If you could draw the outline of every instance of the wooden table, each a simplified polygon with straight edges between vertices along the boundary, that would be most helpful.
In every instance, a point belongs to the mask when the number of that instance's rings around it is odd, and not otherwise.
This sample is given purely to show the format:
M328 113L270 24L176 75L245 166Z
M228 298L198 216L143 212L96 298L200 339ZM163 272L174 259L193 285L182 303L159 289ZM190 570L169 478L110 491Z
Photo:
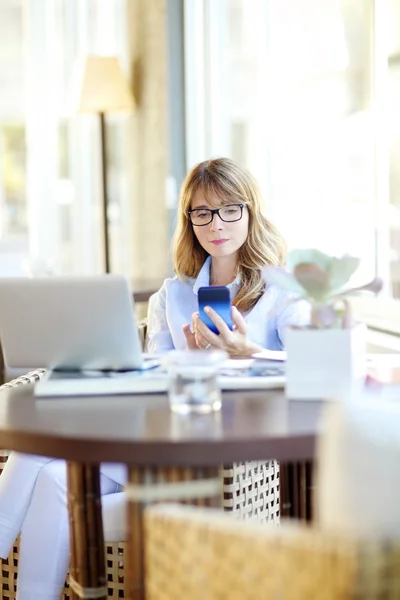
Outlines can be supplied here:
M107 598L102 593L105 574L99 493L99 462L122 462L128 464L129 482L126 489L129 502L128 547L129 599L144 599L142 552L142 514L147 503L160 500L184 500L203 505L215 505L220 492L219 467L225 463L272 458L285 462L313 459L320 409L320 402L288 402L281 391L225 393L221 412L206 416L183 417L170 413L166 395L96 397L49 400L34 400L32 384L2 391L0 395L0 446L15 450L66 459L68 463L70 509L73 513L71 532L71 577L76 599L88 593L97 598ZM97 548L96 565L96 582L84 575L88 567L85 556L89 556L89 543L93 565L93 548ZM73 551L80 536L79 553ZM86 527L90 540L81 534Z

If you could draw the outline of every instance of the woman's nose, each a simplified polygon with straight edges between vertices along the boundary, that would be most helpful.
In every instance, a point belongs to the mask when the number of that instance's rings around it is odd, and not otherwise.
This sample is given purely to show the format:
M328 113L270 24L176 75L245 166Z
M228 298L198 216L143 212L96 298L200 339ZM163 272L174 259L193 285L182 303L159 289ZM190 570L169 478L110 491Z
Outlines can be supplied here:
M220 218L218 214L214 214L210 226L210 230L213 231L219 230L223 228L223 222Z

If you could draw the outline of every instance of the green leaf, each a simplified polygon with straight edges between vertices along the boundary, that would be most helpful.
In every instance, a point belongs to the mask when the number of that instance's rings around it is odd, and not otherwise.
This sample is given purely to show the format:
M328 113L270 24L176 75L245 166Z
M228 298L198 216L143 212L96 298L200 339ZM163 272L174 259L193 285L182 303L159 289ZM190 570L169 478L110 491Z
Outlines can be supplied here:
M284 289L297 293L303 297L307 295L306 291L295 278L293 275L288 272L283 268L274 266L267 266L263 269L262 273L266 283L270 283L275 284Z
M359 286L355 288L349 288L340 290L332 293L332 298L340 298L349 295L354 295L363 292L371 292L377 295L383 288L383 281L380 277L376 277L365 285Z
M319 267L323 270L328 272L332 261L332 257L318 250L314 249L295 249L288 253L287 261L287 265L290 271L294 272L295 267L299 264L307 263L308 264L312 263Z
M305 263L303 264L299 264L295 267L293 275L296 279L307 292L309 296L313 297L315 300L322 301L329 295L330 288L329 285L329 277L327 272L315 264L309 264Z
M347 254L346 254L340 258L333 257L331 263L329 270L329 276L331 293L341 288L346 284L357 269L360 263L360 259Z

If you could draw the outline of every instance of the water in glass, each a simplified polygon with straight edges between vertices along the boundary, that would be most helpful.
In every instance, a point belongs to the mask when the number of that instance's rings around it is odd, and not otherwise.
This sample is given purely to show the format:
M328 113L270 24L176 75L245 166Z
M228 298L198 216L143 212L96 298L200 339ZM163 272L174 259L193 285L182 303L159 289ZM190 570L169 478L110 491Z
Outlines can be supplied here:
M197 413L205 414L221 409L221 392L218 384L217 375L218 369L226 358L226 354L218 351L189 351L183 352L171 353L168 359L169 375L169 399L171 410L180 414Z

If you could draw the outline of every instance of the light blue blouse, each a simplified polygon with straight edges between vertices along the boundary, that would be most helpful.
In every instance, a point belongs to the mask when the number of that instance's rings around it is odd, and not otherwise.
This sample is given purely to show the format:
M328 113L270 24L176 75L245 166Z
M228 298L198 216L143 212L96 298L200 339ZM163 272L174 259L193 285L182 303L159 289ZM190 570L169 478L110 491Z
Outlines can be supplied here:
M148 313L148 327L147 331L148 341L147 351L153 353L165 352L174 349L182 350L186 348L186 342L182 327L186 323L191 324L192 314L198 310L198 301L197 294L200 287L209 285L210 275L211 257L208 257L199 273L197 279L189 279L182 281L176 277L166 279L159 291L150 298ZM284 346L284 329L290 325L303 325L309 323L310 311L307 303L303 301L289 303L296 295L271 284L267 285L263 295L252 309L243 315L247 324L249 339L264 348L272 350L281 350ZM233 300L240 287L240 277L227 286Z

